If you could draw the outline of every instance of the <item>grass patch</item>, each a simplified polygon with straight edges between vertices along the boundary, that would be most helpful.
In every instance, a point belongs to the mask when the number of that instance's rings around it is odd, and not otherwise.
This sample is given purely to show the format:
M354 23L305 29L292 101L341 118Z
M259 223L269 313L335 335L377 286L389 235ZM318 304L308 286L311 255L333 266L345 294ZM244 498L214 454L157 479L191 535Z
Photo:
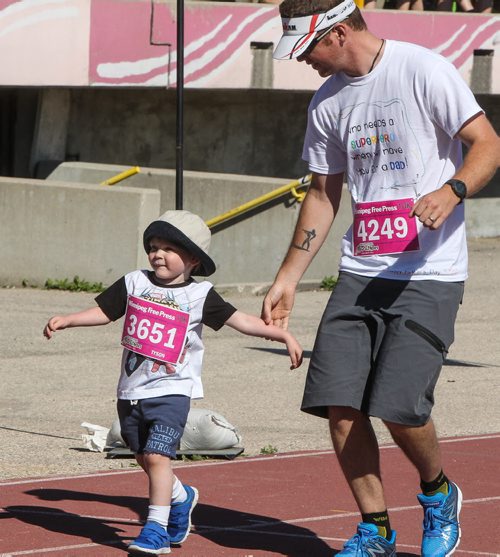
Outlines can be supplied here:
M334 290L337 283L337 278L332 276L326 276L328 277L324 277L320 284L321 289L325 290L332 291Z
M260 454L263 455L269 455L278 453L278 449L275 447L271 445L266 445L260 449Z
M324 290L334 290L337 285L337 278L333 276L328 276L330 277L325 277L321 282L320 287Z
M77 292L86 292L97 293L102 292L105 288L101 282L91 282L81 279L76 275L73 280L65 279L56 280L48 279L45 283L44 287L49 290L61 290Z

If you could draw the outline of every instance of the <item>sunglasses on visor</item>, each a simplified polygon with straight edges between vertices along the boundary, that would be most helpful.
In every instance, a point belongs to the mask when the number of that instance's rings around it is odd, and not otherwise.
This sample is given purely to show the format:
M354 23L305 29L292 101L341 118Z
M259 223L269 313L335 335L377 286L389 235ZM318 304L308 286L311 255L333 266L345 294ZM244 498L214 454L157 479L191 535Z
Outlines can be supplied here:
M318 36L313 39L306 49L302 54L297 57L299 58L304 58L310 54L314 49L319 42L324 38L340 23L341 23L349 17L337 22L333 25L325 30Z

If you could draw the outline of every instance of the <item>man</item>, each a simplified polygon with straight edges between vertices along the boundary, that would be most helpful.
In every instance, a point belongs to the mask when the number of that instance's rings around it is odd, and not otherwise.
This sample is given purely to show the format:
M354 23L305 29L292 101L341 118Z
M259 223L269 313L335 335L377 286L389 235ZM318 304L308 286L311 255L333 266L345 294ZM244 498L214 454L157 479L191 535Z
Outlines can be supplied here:
M339 556L396 555L396 535L390 524L379 468L379 449L369 416L379 417L420 475L422 493L417 496L424 510L422 556L442 557L453 554L459 543L460 488L443 473L438 441L431 415L434 388L453 336L455 319L467 274L467 254L464 217L465 200L479 191L491 179L499 164L500 140L455 68L442 57L416 45L378 38L370 32L353 0L285 0L280 7L284 33L273 54L276 59L296 59L311 66L323 77L328 77L310 103L303 155L314 177L302 207L290 248L263 303L262 319L287 328L297 284L326 238L339 207L344 177L352 198L353 224L343 237L338 283L329 301L319 327L306 382L302 410L328 419L334 448L362 518L355 535L347 541ZM462 142L468 147L468 155L462 160Z

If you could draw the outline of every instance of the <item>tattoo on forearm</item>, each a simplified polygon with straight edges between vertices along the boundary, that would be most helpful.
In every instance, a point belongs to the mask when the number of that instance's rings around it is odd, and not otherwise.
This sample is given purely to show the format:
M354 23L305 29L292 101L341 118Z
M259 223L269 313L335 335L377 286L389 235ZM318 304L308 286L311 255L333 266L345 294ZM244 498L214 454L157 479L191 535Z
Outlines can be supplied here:
M305 238L302 243L301 245L296 244L292 244L294 248L305 251L310 251L310 249L311 241L316 237L316 233L315 229L309 230L302 229L305 234Z

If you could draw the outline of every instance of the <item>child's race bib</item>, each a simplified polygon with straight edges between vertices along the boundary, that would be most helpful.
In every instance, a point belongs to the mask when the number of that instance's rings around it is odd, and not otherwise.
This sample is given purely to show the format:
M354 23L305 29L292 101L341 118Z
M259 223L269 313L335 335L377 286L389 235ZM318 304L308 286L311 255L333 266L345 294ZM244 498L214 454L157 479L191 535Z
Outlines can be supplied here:
M416 251L420 250L417 232L416 217L408 217L413 205L413 198L404 199L355 203L354 210L354 218L352 231L353 235L354 255L361 256L395 254L410 251Z
M189 313L133 296L129 294L122 336L121 344L127 349L152 359L174 364L178 362L186 341L189 322Z

